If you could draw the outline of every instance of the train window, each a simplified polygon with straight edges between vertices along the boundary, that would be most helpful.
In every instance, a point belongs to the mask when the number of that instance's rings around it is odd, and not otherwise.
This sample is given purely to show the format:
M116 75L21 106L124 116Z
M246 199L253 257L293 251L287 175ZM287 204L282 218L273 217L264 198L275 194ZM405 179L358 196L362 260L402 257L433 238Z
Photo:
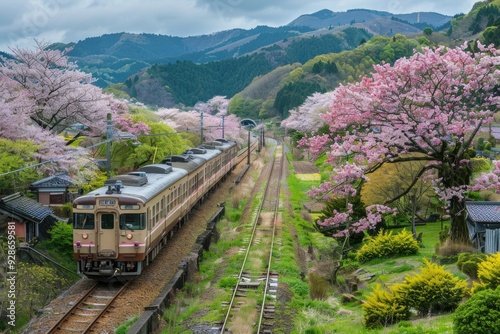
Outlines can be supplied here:
M147 217L149 218L147 218L149 221L149 227L147 228L151 229L154 225L153 224L153 220L151 214L151 210L152 209L148 208Z
M125 230L144 230L146 226L146 219L145 214L121 214L120 217L120 229Z
M155 226L157 222L157 214L156 207L154 204L152 207L152 214L151 218L152 222L152 226Z
M156 224L161 220L160 217L160 203L158 203L160 202L156 203L155 207L156 207L155 224Z
M114 214L101 214L101 229L113 229L114 227Z
M74 229L94 229L95 225L94 213L75 213L73 216L73 225Z
M161 212L160 217L163 218L166 216L165 207L165 200L166 202L165 196L163 196L160 203L161 203Z

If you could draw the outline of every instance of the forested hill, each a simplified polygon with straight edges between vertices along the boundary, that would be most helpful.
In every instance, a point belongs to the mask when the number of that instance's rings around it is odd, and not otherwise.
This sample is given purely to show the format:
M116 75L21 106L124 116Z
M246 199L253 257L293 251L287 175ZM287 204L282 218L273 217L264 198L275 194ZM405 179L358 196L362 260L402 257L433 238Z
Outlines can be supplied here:
M252 54L234 58L202 64L196 64L191 61L179 61L169 64L157 64L142 72L127 79L121 88L131 96L147 104L165 107L171 107L177 104L192 106L200 101L206 101L216 95L231 97L249 85L254 78L269 72L279 66L296 63L303 63L319 54L335 53L356 48L360 43L368 41L371 37L364 29L348 28L342 31L282 41Z
M345 12L320 11L316 13L303 15L283 27L258 26L252 29L233 29L204 35L185 37L169 36L143 33L137 34L122 32L87 38L76 43L62 44L54 44L55 48L74 47L69 55L71 60L78 63L81 69L92 74L99 81L95 83L103 88L111 84L125 81L131 75L154 64L163 63L173 63L186 60L199 64L238 57L271 45L306 35L322 34L329 29L342 30L350 26L365 29L371 34L392 36L399 33L407 34L421 32L426 26L438 30L440 25L449 21L451 17L435 13L394 14L362 9L356 9Z

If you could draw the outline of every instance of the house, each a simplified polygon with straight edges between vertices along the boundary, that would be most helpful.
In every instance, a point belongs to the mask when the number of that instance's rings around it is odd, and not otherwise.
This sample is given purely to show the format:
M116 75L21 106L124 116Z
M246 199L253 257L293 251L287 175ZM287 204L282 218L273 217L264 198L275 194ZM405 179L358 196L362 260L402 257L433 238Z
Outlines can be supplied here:
M59 206L72 201L76 197L77 189L74 183L72 183L67 175L59 175L45 178L35 182L30 185L29 188L32 193L36 194L38 203L48 206Z
M466 206L467 216L466 220L470 239L474 246L479 250L485 253L495 253L500 251L500 202L476 201L467 201Z
M16 238L21 242L30 242L34 239L46 239L49 237L48 232L55 222L64 220L52 214L52 209L45 206L30 198L24 196L20 193L16 193L2 198L0 198L0 226L7 226L7 222L15 222Z

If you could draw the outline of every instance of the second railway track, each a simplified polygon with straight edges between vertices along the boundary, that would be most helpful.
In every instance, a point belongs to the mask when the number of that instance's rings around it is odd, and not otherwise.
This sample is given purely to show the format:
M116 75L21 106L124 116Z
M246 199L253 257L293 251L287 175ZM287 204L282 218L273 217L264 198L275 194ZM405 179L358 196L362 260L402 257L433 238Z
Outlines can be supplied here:
M230 301L223 303L222 307L227 309L226 315L221 325L221 333L251 334L256 333L272 333L274 314L274 301L276 297L278 281L278 275L272 271L273 250L277 233L277 222L279 218L279 202L282 177L282 172L284 165L284 155L282 145L277 145L274 158L270 164L270 169L257 213L251 225L246 248L242 248L243 258L240 270L237 274L237 283L233 291Z

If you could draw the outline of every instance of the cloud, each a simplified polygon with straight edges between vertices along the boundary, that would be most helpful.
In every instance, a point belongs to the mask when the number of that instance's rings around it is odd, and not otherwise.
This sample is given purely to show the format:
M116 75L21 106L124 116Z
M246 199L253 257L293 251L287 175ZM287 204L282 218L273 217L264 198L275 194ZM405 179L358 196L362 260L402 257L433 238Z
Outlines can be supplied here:
M449 15L470 11L475 0L457 0L382 0L378 1L368 0L314 0L310 1L298 0L181 0L128 0L124 1L114 0L36 0L22 1L0 0L0 51L6 51L12 46L30 47L34 45L33 38L49 42L76 42L85 38L120 32L165 34L180 37L206 34L234 28L250 29L258 25L284 26L302 14L310 14L323 9L329 9L333 11L343 11L354 8L362 8L388 11L394 13L408 13L418 11L433 11Z

